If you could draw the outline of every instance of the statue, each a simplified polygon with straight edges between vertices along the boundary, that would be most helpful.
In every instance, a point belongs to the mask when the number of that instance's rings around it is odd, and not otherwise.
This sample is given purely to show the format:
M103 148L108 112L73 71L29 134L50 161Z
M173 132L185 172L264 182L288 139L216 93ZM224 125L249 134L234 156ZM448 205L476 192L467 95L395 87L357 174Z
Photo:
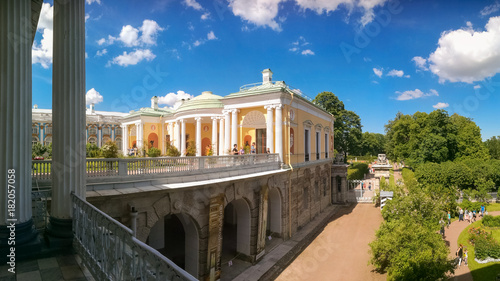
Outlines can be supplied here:
M385 154L378 154L378 164L387 164L387 159Z

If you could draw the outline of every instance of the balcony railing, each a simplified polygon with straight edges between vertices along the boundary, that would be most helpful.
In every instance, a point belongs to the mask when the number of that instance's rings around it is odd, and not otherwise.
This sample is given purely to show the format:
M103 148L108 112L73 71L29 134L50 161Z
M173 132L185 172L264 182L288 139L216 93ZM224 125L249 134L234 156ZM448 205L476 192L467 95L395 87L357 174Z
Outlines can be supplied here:
M209 172L216 169L235 169L235 167L256 167L263 164L280 164L279 154L250 154L248 155L206 156L200 157L168 157L146 158L131 158L87 159L86 166L87 178L126 177L124 176L147 175L161 175L167 177L175 175L184 172L200 171L201 172ZM42 181L51 179L51 173L52 165L51 160L33 160L32 178L34 182L38 180Z
M97 280L193 280L198 280L176 265L157 251L134 237L131 230L87 202L76 195L72 193L73 214L74 247L93 276Z

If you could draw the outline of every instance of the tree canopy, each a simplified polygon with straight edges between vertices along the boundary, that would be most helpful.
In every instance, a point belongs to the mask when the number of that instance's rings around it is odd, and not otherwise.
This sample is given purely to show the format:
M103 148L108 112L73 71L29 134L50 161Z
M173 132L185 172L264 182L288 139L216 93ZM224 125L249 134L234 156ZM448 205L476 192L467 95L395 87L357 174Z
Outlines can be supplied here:
M500 136L496 137L494 136L492 137L484 142L484 143L487 148L492 159L499 159L500 161Z
M359 155L362 136L362 126L360 117L353 111L346 110L342 101L334 94L330 92L322 92L316 96L313 102L322 106L336 118L334 125L334 149L339 152L343 152L345 157L348 154L355 155Z
M412 165L427 162L432 162L439 163L451 160L468 158L487 159L489 158L488 152L482 141L479 127L470 119L456 114L449 116L445 110L436 110L428 114L421 112L417 112L412 115L397 114L394 120L390 120L386 126L386 152L391 159L398 160L403 160L408 164Z
M362 137L360 151L360 155L369 155L374 156L379 154L380 153L385 153L385 137L383 134L367 132L363 132Z

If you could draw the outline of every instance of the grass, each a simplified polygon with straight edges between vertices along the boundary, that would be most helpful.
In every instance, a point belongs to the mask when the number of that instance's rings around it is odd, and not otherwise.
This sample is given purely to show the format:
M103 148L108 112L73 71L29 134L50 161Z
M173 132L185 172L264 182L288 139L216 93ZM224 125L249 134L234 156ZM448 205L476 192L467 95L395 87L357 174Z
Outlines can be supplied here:
M500 262L493 263L481 264L477 263L474 259L475 255L474 248L468 241L469 236L468 231L470 227L475 227L482 226L482 221L478 221L466 227L461 233L458 238L457 244L462 244L467 247L468 253L468 265L473 277L473 281L488 281L495 280L496 276L500 273ZM492 232L494 239L500 242L500 228L489 228L485 227L485 229Z
M498 211L500 211L500 203L491 203L486 206L486 210L489 212Z

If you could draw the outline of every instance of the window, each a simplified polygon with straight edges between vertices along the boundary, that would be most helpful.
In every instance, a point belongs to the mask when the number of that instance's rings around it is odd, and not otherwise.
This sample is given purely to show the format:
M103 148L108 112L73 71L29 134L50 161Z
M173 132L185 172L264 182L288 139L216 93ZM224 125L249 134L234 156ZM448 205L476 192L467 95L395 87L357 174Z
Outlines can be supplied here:
M122 150L122 142L121 138L116 138L115 141L117 145L119 150Z
M328 145L328 135L326 132L324 136L324 141L325 155L325 159L329 157L328 152L329 152Z
M110 127L108 126L104 127L102 129L102 134L105 135L110 135Z
M304 147L305 161L309 161L310 145L310 132L307 128L305 131L304 138L305 136L304 143Z
M117 127L115 130L115 134L118 136L121 136L122 134L122 128L121 127Z
M46 137L45 138L45 145L47 146L51 144L52 142L52 137L48 136Z
M95 145L96 143L96 138L92 137L91 136L88 140L88 143L93 144Z
M32 145L34 145L38 143L39 141L38 137L34 136L32 138Z
M33 124L32 127L32 134L38 135L39 133L39 128L37 124Z
M48 124L45 128L45 134L47 135L52 134L52 128L51 123L49 126Z
M320 159L320 132L316 132L316 160Z
M90 126L89 129L89 135L97 135L97 127L95 126Z

